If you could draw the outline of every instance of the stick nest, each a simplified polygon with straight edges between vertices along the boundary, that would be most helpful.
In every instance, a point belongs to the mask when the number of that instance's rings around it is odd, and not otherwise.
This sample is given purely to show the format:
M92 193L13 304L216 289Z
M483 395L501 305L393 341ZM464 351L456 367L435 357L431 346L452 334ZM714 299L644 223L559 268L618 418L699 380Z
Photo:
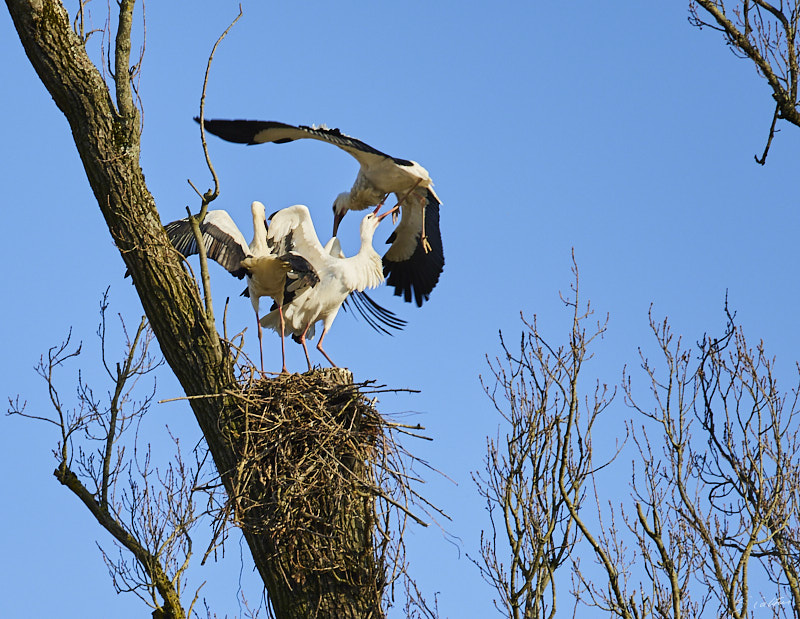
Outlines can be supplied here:
M283 577L301 586L310 573L334 573L336 579L353 584L367 576L374 584L385 583L382 553L388 544L373 533L382 516L376 509L376 497L383 496L380 479L387 448L384 420L362 391L368 383L354 384L348 371L338 369L279 376L273 379L251 380L244 383L235 417L222 424L239 454L239 465L233 475L235 492L231 498L235 523L251 533L267 536L276 561L280 563Z

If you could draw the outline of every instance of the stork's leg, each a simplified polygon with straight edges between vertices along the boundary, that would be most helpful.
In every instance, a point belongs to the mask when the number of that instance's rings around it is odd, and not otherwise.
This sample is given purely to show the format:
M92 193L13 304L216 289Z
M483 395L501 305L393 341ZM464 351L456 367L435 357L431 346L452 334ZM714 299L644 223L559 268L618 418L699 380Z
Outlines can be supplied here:
M260 322L260 318L257 311L256 314L256 318L258 330L258 334L260 354L261 372L264 375L263 352L263 336L262 327Z
M422 229L421 236L420 240L422 244L424 252L428 253L433 250L428 240L425 228L426 208L427 204L423 204L422 211Z
M322 347L322 343L326 334L328 329L324 328L320 338L316 347L325 357L330 363L332 367L338 367L327 354Z
M287 374L288 372L286 367L285 356L285 324L284 317L282 311L282 305L278 306L279 311L281 331L281 340L282 362L282 369L281 374Z
M425 228L425 224L426 206L427 202L423 200L422 211L422 227L420 240L425 254L433 250L428 240ZM398 200L398 206L402 205L404 202L418 186L422 179L418 179L409 191L404 194L402 198ZM392 215L393 223L396 223L398 215L396 211Z
M305 354L308 366L308 371L312 371L312 368L306 342L306 336L307 332L311 325L311 323L309 323L303 332L300 341L303 347Z
M400 206L404 204L404 202L417 187L420 183L422 179L418 179L414 185L400 198L395 206ZM396 210L392 215L392 221L394 225L397 222L398 214ZM423 231L424 229L424 222L423 224Z

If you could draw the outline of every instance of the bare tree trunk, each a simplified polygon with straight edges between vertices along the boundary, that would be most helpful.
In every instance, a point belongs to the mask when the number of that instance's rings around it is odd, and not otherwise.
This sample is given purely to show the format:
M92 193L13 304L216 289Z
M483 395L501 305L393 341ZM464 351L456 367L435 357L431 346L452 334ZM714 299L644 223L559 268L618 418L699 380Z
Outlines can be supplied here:
M240 463L234 475L233 511L237 520L264 557L269 577L273 604L288 617L334 617L358 619L382 617L381 595L386 579L383 562L377 561L372 532L378 517L375 510L376 486L372 469L377 440L384 429L382 418L354 384L349 370L331 369L300 375L291 375L243 386L244 392L231 426L240 431L234 439Z
M137 70L130 65L130 31L135 0L120 0L116 41L114 51L113 97L105 80L87 55L82 38L72 30L67 12L59 0L5 0L28 57L41 80L68 121L88 179L112 236L131 274L145 312L168 363L188 396L206 396L189 400L229 496L235 501L235 478L240 456L224 422L236 418L237 402L233 393L238 392L231 357L205 312L195 281L182 269L179 254L170 245L139 164L140 116L133 100L130 80ZM275 539L244 526L244 534L278 617L357 617L380 616L380 583L361 578L356 587L338 582L335 573L320 573L317 583L296 586L306 575L276 573L274 560ZM364 561L357 564L376 574L369 530L343 523L333 529L344 546L353 546L352 530L358 532Z

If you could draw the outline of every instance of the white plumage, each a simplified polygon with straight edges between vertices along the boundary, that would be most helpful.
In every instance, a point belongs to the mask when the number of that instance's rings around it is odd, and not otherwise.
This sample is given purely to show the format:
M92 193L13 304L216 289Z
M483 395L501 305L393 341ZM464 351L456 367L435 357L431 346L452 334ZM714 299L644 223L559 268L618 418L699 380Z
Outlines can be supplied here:
M361 244L358 254L348 258L342 257L338 241L334 238L323 247L316 233L307 207L298 204L282 210L272 216L268 232L268 241L282 251L290 251L300 254L310 262L319 277L319 281L287 301L284 306L285 330L298 338L303 347L310 371L311 364L306 343L306 337L313 337L316 321L323 321L323 331L316 347L335 368L335 364L322 347L323 341L342 305L351 293L379 286L384 280L381 259L372 246L373 236L381 220L392 211L377 217L377 209L364 217L360 228ZM274 310L260 320L263 326L277 330L279 326L278 312Z
M282 373L286 372L285 353L282 323L282 307L286 293L295 293L299 290L318 281L317 276L309 262L299 255L289 252L279 255L271 250L267 242L267 231L264 204L255 200L251 205L254 233L253 240L247 245L243 235L227 212L223 210L208 211L200 226L207 257L217 262L237 278L247 277L247 290L245 294L250 298L256 317L260 350L261 368L263 373L263 339L259 311L261 296L271 296L277 305L281 324ZM185 256L198 253L197 243L189 220L185 218L168 224L164 227L173 245Z
M390 156L355 138L345 135L338 130L323 127L295 126L273 121L225 120L205 120L204 125L209 132L231 142L253 144L270 142L283 143L305 138L320 140L333 144L352 155L361 165L351 191L340 193L334 201L334 220L333 235L337 235L339 222L349 210L361 210L381 204L389 193L394 193L402 207L402 220L387 241L392 245L383 257L383 266L388 285L395 287L395 295L402 295L407 302L414 300L420 307L436 285L444 266L444 257L439 222L439 207L441 203L433 188L433 184L427 170L416 162Z

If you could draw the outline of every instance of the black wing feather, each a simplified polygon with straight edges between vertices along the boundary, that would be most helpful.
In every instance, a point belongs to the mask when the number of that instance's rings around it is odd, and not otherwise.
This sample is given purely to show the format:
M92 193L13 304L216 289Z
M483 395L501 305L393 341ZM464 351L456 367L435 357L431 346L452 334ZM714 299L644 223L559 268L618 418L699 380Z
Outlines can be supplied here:
M318 275L309 261L301 255L292 252L279 256L278 258L289 265L290 269L287 273L284 295L292 294L292 298L301 291L308 287L316 285L319 281ZM284 303L288 302L284 297Z
M439 222L439 202L431 191L427 191L428 200L425 209L425 229L428 240L431 246L431 251L426 252L419 238L414 252L408 260L396 262L383 258L384 274L387 279L387 285L394 287L394 296L403 296L405 302L411 302L412 298L419 308L428 300L431 292L436 285L443 270L445 262ZM396 237L394 231L386 243L392 243Z
M393 157L375 148L356 138L346 135L339 130L301 125L295 126L275 121L208 119L204 121L205 130L227 141L251 145L270 142L280 144L291 142L298 139L309 138L325 141L341 148L349 148L391 159L398 165L405 166L412 166L413 162L404 159ZM199 116L193 119L199 123Z
M298 254L291 252L278 257L279 259L289 264L290 270L287 272L284 287L284 293L283 304L287 305L291 303L293 299L309 287L316 285L319 281L318 275L309 261ZM273 301L269 311L277 309L277 303Z
M203 222L199 225L205 247L207 257L217 262L233 275L240 279L246 275L245 270L240 267L240 263L248 255L238 243L232 241L230 236L213 224ZM199 253L197 243L188 218L167 223L165 229L171 242L177 251L186 257Z
M363 317L367 323L377 332L393 335L388 329L402 330L408 323L377 303L365 292L353 291L345 300L342 307L346 311L352 309Z

